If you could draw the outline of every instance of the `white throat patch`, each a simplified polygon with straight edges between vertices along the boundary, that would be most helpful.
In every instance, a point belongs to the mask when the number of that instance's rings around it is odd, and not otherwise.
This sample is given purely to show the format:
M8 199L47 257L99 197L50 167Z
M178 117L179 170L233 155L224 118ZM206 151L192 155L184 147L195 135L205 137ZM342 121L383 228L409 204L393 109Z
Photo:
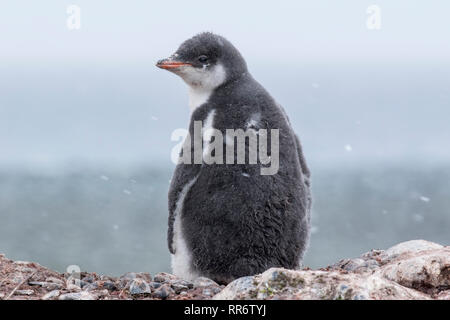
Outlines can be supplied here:
M189 86L189 105L191 112L203 104L207 102L213 91L225 81L226 77L226 72L224 67L220 63L211 69L205 68L200 69L189 66L182 67L177 73Z

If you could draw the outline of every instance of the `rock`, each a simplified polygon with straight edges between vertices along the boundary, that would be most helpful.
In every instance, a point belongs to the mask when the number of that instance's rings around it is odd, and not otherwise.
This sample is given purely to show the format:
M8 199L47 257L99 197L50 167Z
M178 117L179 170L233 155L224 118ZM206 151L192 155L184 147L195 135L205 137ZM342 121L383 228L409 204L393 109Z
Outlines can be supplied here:
M151 293L151 289L149 285L146 281L142 279L136 278L131 281L129 288L130 294L134 295L143 294L149 294Z
M441 249L443 248L443 246L435 243L423 240L412 240L410 241L403 242L392 247L383 252L378 256L384 261L391 261L397 258L402 255L407 254L417 253L423 251Z
M163 283L157 282L152 281L151 283L150 281L150 286L155 289L159 288L162 284Z
M29 296L34 294L34 291L29 289L30 290L17 290L13 293L16 295L25 295Z
M60 285L62 287L64 285L64 281L58 278L54 277L50 277L46 278L45 282L55 283Z
M429 290L434 291L444 288L450 288L450 247L447 248L435 246L436 249L432 249L408 251L401 253L403 258L401 260L397 259L386 265L377 272L383 277L407 287L416 289L425 292Z
M224 287L210 279L201 277L192 281L187 281L168 273L159 273L152 279L149 273L127 273L120 277L99 276L95 273L79 272L75 275L61 274L43 267L35 263L24 261L15 262L0 255L0 285L0 300L16 290L13 299L74 300L84 300L101 299L105 300L136 299L176 299L181 300L204 299L356 299L380 300L394 299L423 299L450 300L450 248L422 240L415 240L398 244L386 250L371 250L356 258L344 259L331 266L317 270L306 268L302 270L288 270L281 268L272 268L260 274L237 279ZM32 279L30 271L34 269Z
M91 293L84 291L80 291L82 292L74 293L69 293L59 296L59 300L96 300L97 298L93 295Z
M96 280L95 279L92 275L87 275L89 276L86 276L82 279L81 280L87 283L92 283Z
M168 298L171 294L175 293L173 289L171 288L169 284L164 284L154 291L153 295L155 298L164 299Z
M105 281L103 284L103 288L104 288L110 291L114 291L118 289L117 288L115 284L113 282L109 281Z
M183 280L176 280L171 283L171 286L174 290L176 294L178 294L184 291L186 291L193 288L193 284L190 282Z
M60 291L58 290L54 290L49 292L40 298L43 300L52 300L60 295Z
M215 286L219 286L216 282L208 278L204 277L199 277L195 279L193 284L195 288L196 287L206 287Z
M380 266L378 262L374 259L370 259L366 260L362 258L356 258L352 259L344 259L340 261L332 266L330 266L334 269L339 268L337 269L342 269L349 272L355 272L359 273L366 272L371 272L371 270L376 269Z
M245 276L247 277L242 277L235 280L226 286L224 290L223 290L218 294L213 297L213 299L220 300L242 299L246 299L243 297L248 297L248 299L255 299L257 291L256 284L255 276Z
M430 299L426 295L411 289L403 287L396 283L378 276L371 275L367 277L356 273L343 273L336 271L312 271L290 270L279 268L272 268L262 274L251 277L243 277L232 282L219 293L214 296L213 299L291 299L314 300L332 299L333 300L350 299L354 300L369 299Z
M18 260L20 261L14 261L14 264L17 265L27 266L30 265L35 265L31 262L27 261L22 261Z
M128 289L130 285L132 280L137 279L141 279L147 282L149 282L152 280L150 274L148 273L140 273L130 272L123 275L119 278L119 282L118 287L120 290L124 289Z
M446 290L441 292L437 295L436 299L441 300L450 300L450 290Z
M41 282L33 281L27 283L31 286L40 286L48 290L58 290L62 288L63 286L62 284L50 282L45 282L39 281Z
M154 276L154 277L153 281L163 283L170 282L178 279L176 276L168 273L162 272L159 273Z
M91 291L95 290L99 288L99 285L95 282L93 283L89 283L81 288L85 291Z

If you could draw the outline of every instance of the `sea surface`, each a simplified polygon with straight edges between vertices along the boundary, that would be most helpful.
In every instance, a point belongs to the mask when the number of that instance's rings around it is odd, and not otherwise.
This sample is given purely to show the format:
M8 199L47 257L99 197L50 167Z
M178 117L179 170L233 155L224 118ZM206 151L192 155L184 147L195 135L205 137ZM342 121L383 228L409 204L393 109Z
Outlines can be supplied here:
M71 265L78 265L80 269L105 274L119 275L128 271L170 272L170 259L166 239L168 210L167 205L167 193L173 169L173 165L112 168L74 166L59 172L40 172L31 170L5 171L0 172L0 250L10 258L20 260L31 260L61 272ZM402 241L414 239L424 239L450 245L450 166L409 166L392 164L384 166L312 167L314 200L312 236L310 246L304 261L305 265L314 268L326 266L343 258L355 257L371 249L388 247Z

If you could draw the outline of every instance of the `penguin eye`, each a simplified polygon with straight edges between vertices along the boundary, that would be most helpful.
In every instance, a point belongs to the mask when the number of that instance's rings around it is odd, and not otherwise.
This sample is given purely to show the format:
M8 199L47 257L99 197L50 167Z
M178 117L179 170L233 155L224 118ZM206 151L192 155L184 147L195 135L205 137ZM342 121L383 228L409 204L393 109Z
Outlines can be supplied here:
M198 57L198 61L202 63L206 63L208 61L208 57L206 55L202 55Z

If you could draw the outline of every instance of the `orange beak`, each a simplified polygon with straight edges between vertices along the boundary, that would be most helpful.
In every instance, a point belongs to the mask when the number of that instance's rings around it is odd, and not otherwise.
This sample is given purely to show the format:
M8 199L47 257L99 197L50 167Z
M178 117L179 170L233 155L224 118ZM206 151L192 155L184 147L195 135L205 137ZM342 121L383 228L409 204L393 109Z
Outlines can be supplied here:
M156 65L157 67L168 70L175 69L184 66L192 66L192 64L184 62L171 60L169 59L165 59L158 61Z

